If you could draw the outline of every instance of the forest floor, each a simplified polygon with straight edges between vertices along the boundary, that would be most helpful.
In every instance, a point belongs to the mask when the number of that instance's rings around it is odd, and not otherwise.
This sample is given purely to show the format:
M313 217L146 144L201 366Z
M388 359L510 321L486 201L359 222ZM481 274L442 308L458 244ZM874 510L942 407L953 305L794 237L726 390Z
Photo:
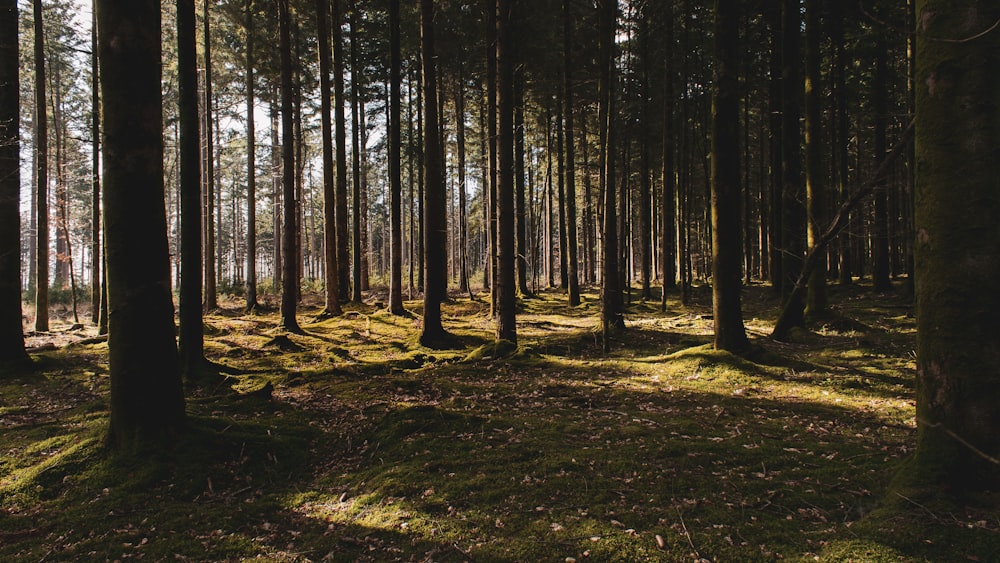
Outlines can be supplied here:
M341 318L318 320L318 298L308 295L299 316L304 332L281 339L274 310L246 316L234 300L206 318L206 355L228 379L216 388L188 391L189 430L175 449L139 459L114 456L102 447L109 393L106 343L92 341L93 329L68 332L69 323L56 323L53 333L29 336L37 370L0 379L0 561L242 560L303 561L995 561L1000 551L1000 510L989 495L950 502L889 485L915 447L914 374L915 324L912 305L902 294L873 295L864 287L831 287L832 316L782 344L767 338L778 304L764 287L753 286L744 295L746 326L758 349L751 361L711 349L711 292L697 287L691 305L634 302L627 315L627 329L604 354L596 327L600 304L592 291L573 309L556 290L523 300L518 318L519 350L507 358L493 358L493 329L484 298L455 297L445 308L446 327L456 336L457 350L429 350L418 346L419 316L393 317L371 304L350 306ZM406 308L419 313L421 302L409 301Z

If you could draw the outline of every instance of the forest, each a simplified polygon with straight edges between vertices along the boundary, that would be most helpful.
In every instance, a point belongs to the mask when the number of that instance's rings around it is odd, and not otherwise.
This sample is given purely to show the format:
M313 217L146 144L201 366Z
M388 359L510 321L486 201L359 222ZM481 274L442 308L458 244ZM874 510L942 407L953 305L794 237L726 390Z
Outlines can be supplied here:
M1000 552L1000 76L1000 4L986 0L311 0L0 0L0 559L11 561L694 561L996 561Z

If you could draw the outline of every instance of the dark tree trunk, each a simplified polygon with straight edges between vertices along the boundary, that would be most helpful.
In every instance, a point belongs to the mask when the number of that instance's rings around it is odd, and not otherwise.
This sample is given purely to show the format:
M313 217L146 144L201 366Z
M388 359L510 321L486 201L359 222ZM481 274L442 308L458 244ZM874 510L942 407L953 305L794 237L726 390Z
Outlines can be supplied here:
M566 187L566 212L569 228L567 233L568 277L569 302L570 306L580 305L577 245L576 175L573 112L573 77L572 43L574 32L574 24L570 9L570 0L564 0L563 5L564 27L564 62L565 66L564 83L565 119Z
M819 239L826 221L827 190L826 185L826 170L823 165L824 147L821 72L821 40L820 11L824 3L819 0L806 0L806 66L805 119L807 224L807 245L812 248ZM827 267L825 260L820 260L810 276L806 301L805 313L812 318L824 315L827 311L826 281Z
M20 230L20 157L19 128L20 124L19 87L19 56L17 4L15 0L4 0L0 5L0 84L4 85L0 90L0 363L20 363L28 361L23 334L21 297Z
M246 109L247 131L247 224L246 247L246 311L251 312L258 307L256 257L257 252L256 225L256 147L254 113L255 80L254 73L254 35L255 31L254 23L253 0L246 0L245 17L245 27L247 36L246 55ZM324 100L328 100L328 95L324 95ZM328 125L323 131L329 131Z
M324 202L323 212L324 220L324 272L325 288L324 315L341 315L337 261L336 206L336 197L334 171L333 140L331 117L331 87L330 82L331 60L330 30L328 20L330 5L328 0L316 0L320 73L321 102L322 170Z
M48 296L49 284L48 158L48 121L46 109L45 62L44 31L41 0L33 0L34 31L35 103L34 163L36 182L36 253L34 257L36 274L35 310L36 314L34 327L36 332L47 332L49 328Z
M1000 350L995 336L1000 332L1000 295L995 284L1000 277L1000 230L998 226L1000 160L995 156L1000 137L998 122L1000 36L991 27L1000 17L1000 5L982 0L923 0L917 2L916 103L916 191L917 387L917 450L915 458L917 477L931 484L941 484L952 492L983 489L996 491L1000 483L1000 407ZM977 37L970 41L944 41L939 38Z
M526 187L524 159L525 155L524 130L524 76L516 61L517 55L517 48L512 48L508 54L512 59L511 64L515 67L514 76L513 110L514 160L516 246L515 257L517 290L520 295L529 295L530 291L527 285L528 273L528 257L527 234L528 215L526 204Z
M445 345L448 336L442 324L441 305L447 296L446 207L445 195L446 191L439 126L437 82L435 64L434 25L435 13L434 0L421 0L421 43L423 78L424 125L423 129L424 139L423 161L425 173L424 197L425 207L423 235L425 246L424 268L425 274L423 330L419 341L427 347L439 347Z
M512 9L510 0L497 0L496 15L497 113L499 122L497 129L497 160L498 182L497 197L498 227L497 300L497 339L517 343L516 323L515 234L514 138L515 134L514 115L514 81L512 31Z
M741 309L742 269L742 232L740 203L739 114L739 5L726 0L715 0L715 51L716 63L713 90L712 145L711 175L712 181L711 203L712 225L712 276L715 349L739 353L749 346L745 331Z
M293 101L292 54L291 50L289 0L278 0L279 18L279 38L281 86L280 90L282 121L282 193L284 202L283 211L282 248L283 260L282 264L284 283L282 288L280 314L282 327L289 332L301 332L296 318L298 281L297 253L295 249L296 239L295 172Z
M840 3L831 3L831 41L834 46L834 70L835 138L836 144L833 154L835 161L834 174L838 201L846 201L849 196L848 170L849 172L848 149L849 117L847 107L846 74L847 59L844 45L844 15ZM837 253L838 261L837 267L839 284L852 284L852 258L850 232L846 230L839 236Z
M100 175L100 107L99 68L96 11L96 0L92 0L91 37L92 52L91 57L92 86L91 101L91 132L92 148L91 159L92 167L91 250L91 320L96 326L100 321L100 306L104 287L102 277L103 250L102 239L102 221L100 203L101 194Z
M390 49L389 120L389 153L390 241L390 276L389 309L392 314L401 315L405 313L402 298L402 224L401 201L402 192L401 175L401 125L400 121L401 75L400 24L399 0L389 0Z
M278 119L278 85L272 85L269 106L271 149L271 167L272 227L273 231L272 250L272 266L273 290L276 294L280 291L282 279L281 224L281 198L282 190L281 179L282 175L281 168L281 150L278 130L280 126Z
M461 61L459 63L458 79L455 88L456 134L457 147L458 189L459 206L458 215L458 248L459 290L468 293L469 289L467 255L468 236L467 213L467 190L465 165L466 159L465 107L464 76Z
M343 48L342 31L342 0L333 0L333 15L332 19L334 80L334 122L336 147L335 225L336 237L336 264L338 279L338 296L341 303L349 300L350 277L350 263L348 239L347 173L346 132L346 114L345 105Z
M891 290L890 273L889 206L889 186L888 179L884 179L875 189L874 198L874 220L871 244L873 265L872 272L874 291L883 292ZM875 69L872 87L872 110L874 114L874 141L875 153L879 160L875 163L878 165L886 152L887 142L888 109L887 92L887 47L883 30L877 29L875 33Z
M770 0L765 14L768 24L770 35L769 75L768 88L768 116L770 181L768 206L770 219L769 228L769 277L772 288L777 295L781 295L784 276L782 272L782 190L783 182L782 161L783 157L782 134L782 67L782 6L785 0Z
M188 381L196 381L204 359L203 344L204 337L202 291L202 223L200 154L196 40L196 10L194 0L177 0L178 91L179 105L179 168L181 219L181 272L179 306L179 350L182 373Z
M490 210L489 225L489 256L491 280L491 314L495 316L498 312L498 263L497 184L498 180L497 159L497 30L496 11L491 2L487 2L486 33L487 39L486 68L487 116L487 130L489 161L489 199L488 206Z
M674 35L673 8L671 4L667 4L664 18L666 51L664 57L664 82L662 159L661 242L662 255L663 287L661 295L661 311L666 311L667 291L676 288L676 207L675 202L676 190L675 131L673 112L674 106L674 73L673 52L675 48Z
M213 134L214 103L212 85L213 80L211 46L209 0L203 0L203 29L205 73L204 84L204 104L205 110L204 121L205 179L204 177L205 191L203 195L205 204L204 219L205 238L203 259L204 263L204 307L206 311L218 308L217 297L216 243L215 206L215 154Z
M119 449L132 449L173 441L185 423L184 402L175 337L163 180L163 160L161 82L160 1L148 0L124 3L98 2L99 55L104 122L103 154L104 199L109 308L109 368L111 380L110 421L107 443Z
M618 0L599 0L599 58L599 122L603 132L604 144L601 152L602 156L603 180L601 187L604 199L603 236L602 303L602 329L605 351L610 346L609 336L612 330L624 328L622 300L619 282L619 248L616 203L616 168L615 163L617 156L615 102L615 37L617 26Z
M802 268L805 240L805 193L801 175L801 136L800 121L803 87L800 71L801 0L784 0L782 16L782 168L781 227L782 293L786 300L795 299L788 307L794 314L790 318L791 326L804 326L804 303L800 294L792 291Z
M357 50L356 5L351 1L351 14L349 18L349 51L351 71L351 89L350 100L352 112L352 213L353 217L352 228L352 287L351 300L356 303L362 303L362 256L363 252L362 221L362 170L361 155L362 149L361 129L364 125L358 122L365 120L363 112L359 111L361 83L363 79L359 66Z
M640 300L645 301L652 300L651 281L652 277L653 251L652 245L653 235L653 224L650 141L650 135L644 128L640 128L639 148L640 154L639 229L638 233L640 257L640 279L641 289ZM651 63L649 53L649 4L647 3L638 23L639 45L640 82L639 86L640 96L640 118L643 123L650 123L649 92L649 67Z

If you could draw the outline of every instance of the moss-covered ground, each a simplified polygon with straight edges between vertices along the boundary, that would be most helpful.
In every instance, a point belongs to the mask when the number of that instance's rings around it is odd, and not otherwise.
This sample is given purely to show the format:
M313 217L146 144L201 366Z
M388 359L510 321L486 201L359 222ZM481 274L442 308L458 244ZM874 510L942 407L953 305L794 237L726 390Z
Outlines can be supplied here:
M914 318L909 301L900 295L872 295L863 288L833 288L833 315L781 344L766 338L778 306L765 287L751 287L745 294L746 325L756 347L747 359L712 350L710 293L699 287L690 306L632 303L625 333L617 336L606 355L596 329L597 293L584 293L584 305L570 309L563 294L552 290L521 301L518 350L495 346L485 301L456 296L444 309L446 326L456 337L453 350L428 350L418 345L420 302L406 302L410 317L394 317L372 305L349 305L343 317L319 320L314 297L299 312L304 334L281 335L274 311L244 315L235 301L206 318L206 353L228 384L188 392L189 432L174 448L139 457L118 457L102 448L109 389L105 342L65 344L92 335L32 335L30 345L56 339L57 348L34 353L35 371L0 375L0 561L228 561L250 559L276 561L996 561L1000 556L1000 511L990 495L953 501L890 485L914 449Z

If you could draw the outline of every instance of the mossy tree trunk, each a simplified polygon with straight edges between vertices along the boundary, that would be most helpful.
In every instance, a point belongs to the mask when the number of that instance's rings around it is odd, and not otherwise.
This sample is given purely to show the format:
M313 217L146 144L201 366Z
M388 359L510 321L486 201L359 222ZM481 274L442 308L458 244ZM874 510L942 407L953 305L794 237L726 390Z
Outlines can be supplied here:
M107 281L109 304L109 359L111 384L109 444L119 450L172 441L185 425L184 402L175 337L163 179L163 159L161 81L160 2L155 0L123 2L98 1L99 53L104 122L103 161Z
M1000 430L1000 346L996 336L1000 331L1000 294L995 285L1000 276L1000 191L996 186L1000 171L997 149L1000 144L1000 73L1000 34L990 28L1000 17L1000 4L983 0L925 0L917 2L916 143L916 275L918 332L917 353L917 402L918 440L916 464L923 477L959 489L1000 487L1000 441L996 440Z
M715 348L739 353L749 346L745 331L741 308L742 275L742 245L739 125L739 5L725 0L715 0L715 54L716 60L713 95L711 181L712 251L712 277Z
M19 121L18 55L19 51L17 27L17 5L15 0L4 0L0 5L0 86L0 135L0 362L22 362L27 360L22 327L19 194L20 190Z

